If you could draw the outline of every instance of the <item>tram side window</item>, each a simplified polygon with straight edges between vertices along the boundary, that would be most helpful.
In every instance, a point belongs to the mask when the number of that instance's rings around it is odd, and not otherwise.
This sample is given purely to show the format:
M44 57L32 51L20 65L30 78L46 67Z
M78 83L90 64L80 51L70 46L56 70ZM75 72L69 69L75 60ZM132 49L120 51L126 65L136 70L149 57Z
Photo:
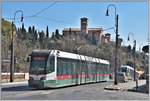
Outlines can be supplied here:
M57 65L58 71L58 75L61 75L66 74L66 68L67 64L65 60L61 59L58 59L58 67Z
M96 74L96 63L93 63L93 74Z
M97 67L97 73L100 74L100 64L98 62Z
M100 64L101 75L102 73L103 75L103 64Z
M67 60L66 63L66 67L65 65L66 69L65 67L66 71L67 76L70 72L70 60Z
M54 66L54 57L49 57L46 68L46 73L49 73L54 72L55 67Z
M58 62L58 75L69 74L73 73L72 72L72 68L71 61L66 59L60 59L59 57Z
M74 74L77 74L77 67L78 69L77 64L74 60Z
M98 64L98 71L100 75L102 71L102 69L101 64Z
M73 62L71 62L70 65L71 73L70 73L72 76L73 72Z
M71 74L71 61L68 61L67 70L67 74Z
M74 75L75 73L75 66L76 68L75 61L73 59L70 63L72 64L70 64L71 66L71 74Z
M105 64L103 64L104 74L107 74L107 68Z
M90 75L92 72L92 63L90 62L88 62L87 71Z
M95 65L95 70L94 68L95 74L97 74L97 66L98 66L96 62Z
M97 74L99 74L99 63L97 63L97 67L96 68Z
M109 65L106 65L107 71L108 75L109 73Z
M106 69L104 64L102 64L103 74L105 74Z
M67 62L63 61L62 67L63 71L62 69L63 73L62 72L63 75L66 74L66 63Z
M62 60L58 60L57 71L58 75L61 75L62 73Z
M76 69L75 71L76 67L75 62L72 63L72 68L73 72L71 73L76 74Z
M94 65L93 68L93 74L96 74L96 65L97 67L96 63L92 64Z
M85 69L85 63L84 63L81 61L80 63L81 73L84 73L85 72L84 67Z
M77 70L77 73L80 74L80 66L78 62L76 61L75 60L76 64L77 69L76 67Z
M86 75L87 72L87 63L85 62L83 62L83 70Z

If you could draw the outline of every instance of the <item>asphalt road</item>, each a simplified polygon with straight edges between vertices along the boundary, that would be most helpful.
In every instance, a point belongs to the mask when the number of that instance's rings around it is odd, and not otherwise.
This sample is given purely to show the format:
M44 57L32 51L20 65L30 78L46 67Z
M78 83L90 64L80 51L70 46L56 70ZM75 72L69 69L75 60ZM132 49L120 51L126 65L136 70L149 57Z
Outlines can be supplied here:
M105 87L108 85L112 84L112 82L102 82L100 83L96 83L88 84L84 85L67 87L56 89L37 90L35 89L29 88L26 83L22 84L18 84L12 85L11 86L7 85L6 86L2 85L2 92L1 96L2 100L148 100L149 96L148 94L142 93L133 92L125 91L118 91L104 90L104 86Z

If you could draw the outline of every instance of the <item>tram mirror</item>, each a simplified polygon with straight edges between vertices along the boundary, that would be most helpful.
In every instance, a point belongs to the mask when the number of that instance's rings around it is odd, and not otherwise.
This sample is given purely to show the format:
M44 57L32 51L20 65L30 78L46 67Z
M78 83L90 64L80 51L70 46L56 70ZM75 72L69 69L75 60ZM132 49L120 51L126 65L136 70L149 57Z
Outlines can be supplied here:
M27 57L27 62L30 62L30 56Z

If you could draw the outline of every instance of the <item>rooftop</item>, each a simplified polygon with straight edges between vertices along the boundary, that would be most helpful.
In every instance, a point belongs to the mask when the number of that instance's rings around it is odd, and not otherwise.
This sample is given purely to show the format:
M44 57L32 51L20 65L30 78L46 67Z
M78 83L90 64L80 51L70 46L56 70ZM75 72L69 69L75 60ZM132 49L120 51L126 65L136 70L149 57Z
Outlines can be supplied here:
M99 30L100 31L104 29L101 28L88 28L88 31L93 30ZM82 29L78 28L72 28L71 27L71 31L80 31ZM69 31L70 29L70 28L64 28L63 32L64 31Z

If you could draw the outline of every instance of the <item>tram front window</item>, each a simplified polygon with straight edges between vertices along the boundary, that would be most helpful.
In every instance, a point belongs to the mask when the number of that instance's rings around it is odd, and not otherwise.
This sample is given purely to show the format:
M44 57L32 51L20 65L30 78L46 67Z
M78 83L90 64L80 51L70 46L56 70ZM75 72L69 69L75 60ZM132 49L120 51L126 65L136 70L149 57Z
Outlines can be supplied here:
M30 59L33 59L31 60L30 69L30 74L45 74L46 72L45 68L46 66L47 60L47 56L34 56Z
M127 72L127 68L122 68L122 72L126 72L125 73Z

